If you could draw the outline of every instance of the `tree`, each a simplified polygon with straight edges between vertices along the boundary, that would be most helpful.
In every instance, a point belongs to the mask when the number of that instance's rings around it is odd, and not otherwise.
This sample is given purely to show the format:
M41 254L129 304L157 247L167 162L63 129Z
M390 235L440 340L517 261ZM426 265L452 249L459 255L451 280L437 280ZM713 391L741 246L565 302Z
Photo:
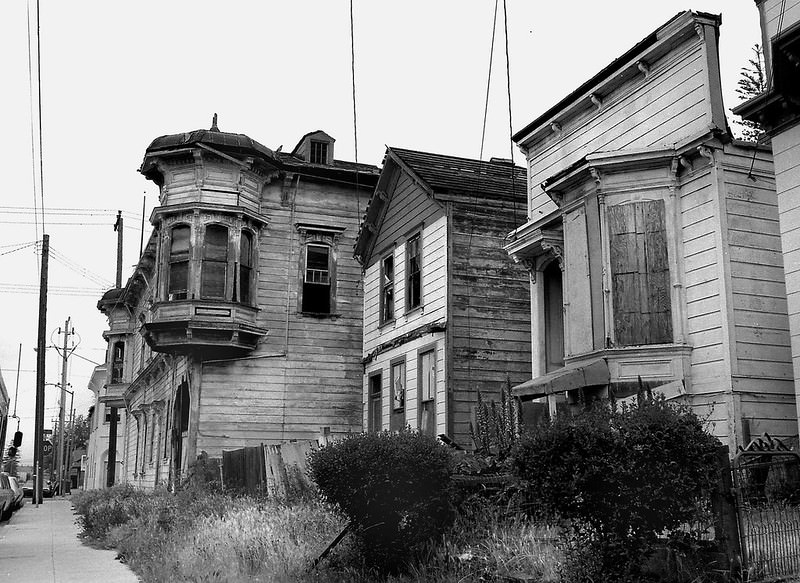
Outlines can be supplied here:
M756 43L752 48L753 57L748 60L749 66L742 67L737 85L736 92L743 103L767 91L767 79L764 70L764 60L762 47ZM739 126L740 133L737 137L744 140L757 142L765 132L759 123L749 120L737 119L734 124Z

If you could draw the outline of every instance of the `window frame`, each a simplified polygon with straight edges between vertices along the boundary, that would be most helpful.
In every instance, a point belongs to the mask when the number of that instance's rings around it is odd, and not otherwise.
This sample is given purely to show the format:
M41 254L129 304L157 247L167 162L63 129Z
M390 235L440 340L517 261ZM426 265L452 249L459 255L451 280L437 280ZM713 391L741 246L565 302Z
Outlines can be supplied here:
M166 296L169 301L175 301L189 299L192 286L191 284L192 242L192 224L185 222L177 222L169 228L169 243L166 261L167 267ZM176 253L173 248L175 244L175 231L179 229L186 229L188 235L187 244L187 249L185 253ZM185 280L184 289L177 289L173 292L173 273L176 265L185 265Z
M423 432L422 422L427 403L431 405L432 423L432 427L428 434L434 436L436 435L437 417L437 384L438 380L437 349L437 345L433 344L419 348L417 355L417 421L419 430ZM431 385L431 393L429 398L423 398L423 359L428 354L432 355L433 377Z
M367 432L379 432L383 430L383 371L379 369L368 374L367 393ZM375 423L376 419L374 417L375 411L377 411L378 422L376 427ZM373 391L374 385L380 389L377 392ZM375 409L375 403L377 403L377 409ZM377 378L377 383L374 382Z
M344 227L327 226L315 224L299 223L294 224L299 234L300 242L300 251L297 264L297 313L304 316L319 318L330 318L340 316L337 312L338 305L337 301L338 279L338 249ZM328 246L329 298L330 305L328 312L316 312L303 310L305 295L304 291L307 257L307 248L310 245Z
M125 376L125 341L119 340L112 344L111 374L110 383L115 384L123 383Z
M423 278L422 227L408 235L406 239L405 248L405 272L404 276L405 298L405 303L406 311L409 312L422 308L424 304L423 295ZM417 260L417 270L412 273L411 268L411 249L411 241L416 242ZM416 275L417 279L418 295L416 303L412 303L412 278Z
M249 229L242 228L239 233L239 248L237 260L237 268L234 275L236 278L236 296L239 302L246 305L253 305L253 300L255 296L254 291L255 286L253 279L253 275L255 271L255 234ZM243 260L243 243L246 239L249 240L249 251L247 264ZM247 298L243 297L243 289L247 289Z
M395 321L396 311L396 297L395 293L396 287L396 264L394 254L394 249L393 249L381 258L379 268L379 308L380 312L379 317L379 322L381 326ZM391 270L391 281L386 282L386 264L387 260L391 260L392 265ZM387 292L391 292L391 302L387 301ZM390 313L386 310L390 308Z
M389 389L390 405L390 429L393 431L401 430L405 426L406 422L405 416L407 408L407 392L408 386L407 367L407 363L405 355L390 362L389 373L390 386ZM396 371L400 371L401 383L401 392L399 406L396 382Z
M231 271L230 267L231 259L231 234L232 230L229 225L214 222L210 222L203 225L202 240L199 245L199 268L200 273L198 298L206 300L221 300L226 301L230 299L230 285ZM218 258L211 255L212 248L208 245L210 232L221 232L225 233L224 257ZM206 287L212 285L212 280L206 278L216 269L222 269L221 282L222 286L221 295L212 295Z
M332 292L333 284L333 255L331 247L324 243L316 241L310 241L304 246L302 255L303 263L301 277L302 292L300 295L300 311L305 314L330 316L333 312ZM309 268L309 251L315 248L325 250L327 262L327 270L322 270ZM309 297L309 292L314 291L314 287L307 286L316 286L320 297L323 293L323 288L327 289L327 310L311 310L311 301ZM322 273L328 281L321 282L313 281L309 281L309 270Z
M329 165L329 149L330 143L327 141L317 140L309 140L309 163L318 164Z

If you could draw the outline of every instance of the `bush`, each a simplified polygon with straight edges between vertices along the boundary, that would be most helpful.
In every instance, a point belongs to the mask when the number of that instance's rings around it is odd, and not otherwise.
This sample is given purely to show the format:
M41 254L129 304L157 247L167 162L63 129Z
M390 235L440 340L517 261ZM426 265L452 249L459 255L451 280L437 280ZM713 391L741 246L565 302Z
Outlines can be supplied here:
M662 398L640 397L637 404L618 407L611 403L596 404L592 409L575 416L559 416L552 422L536 428L521 440L513 454L514 469L529 491L536 495L543 511L568 520L573 525L565 549L570 581L607 580L636 580L641 566L652 551L658 535L690 522L696 515L699 500L715 486L717 473L715 452L718 440L704 431L702 422L688 408L672 406Z
M355 434L314 451L309 455L309 473L326 500L337 505L353 524L361 552L366 563L379 569L396 570L422 548L427 541L441 533L452 520L453 516L449 490L452 459L449 449L431 437L407 429L396 433L373 433Z

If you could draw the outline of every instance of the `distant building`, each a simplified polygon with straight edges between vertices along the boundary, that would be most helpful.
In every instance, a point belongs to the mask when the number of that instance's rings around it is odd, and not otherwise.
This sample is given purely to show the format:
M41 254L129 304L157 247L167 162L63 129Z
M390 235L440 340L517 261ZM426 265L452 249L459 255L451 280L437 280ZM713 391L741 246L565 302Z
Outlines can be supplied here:
M158 137L147 148L140 172L160 187L159 205L150 216L154 229L134 272L124 287L108 291L97 306L109 319L105 404L126 410L128 418L121 448L123 481L146 487L177 481L201 452L218 459L224 450L294 439L312 439L323 433L338 435L361 429L361 363L362 297L359 266L351 255L364 206L378 179L377 167L340 161L334 157L334 139L321 130L304 135L291 153L274 152L245 135L220 132L215 122L211 129Z
M524 400L546 402L552 412L563 402L576 406L599 395L634 395L641 385L685 401L712 424L714 433L733 448L766 431L777 437L797 434L789 328L772 157L768 149L733 140L726 122L719 76L718 41L720 17L687 11L676 15L513 137L527 155L529 180L528 221L508 236L507 252L531 271L533 378L514 389Z
M6 443L11 441L9 438L7 441L10 399L6 387L1 374L0 375L0 460L5 458L7 451Z
M734 109L734 113L761 124L770 140L774 159L786 282L796 398L800 405L800 205L797 200L800 195L800 69L800 3L777 0L756 0L760 18L766 77L769 84L765 93ZM800 427L800 409L798 409L798 427Z
M123 458L121 448L125 431L126 411L124 407L115 409L117 438L116 443L116 455L111 456L116 465L116 470L113 474L115 480L112 484L108 484L109 437L111 422L111 408L107 404L105 397L106 391L105 386L108 380L107 369L105 365L96 366L87 387L95 394L94 403L89 412L88 421L90 429L90 434L86 449L86 463L84 479L82 485L88 489L98 489L118 482L122 479Z
M378 186L370 200L354 251L364 269L364 428L373 431L411 426L431 435L445 435L463 447L472 447L469 430L479 392L487 399L497 399L508 378L517 384L530 376L530 310L527 272L510 260L502 248L505 235L525 213L526 171L504 160L481 161L388 147Z

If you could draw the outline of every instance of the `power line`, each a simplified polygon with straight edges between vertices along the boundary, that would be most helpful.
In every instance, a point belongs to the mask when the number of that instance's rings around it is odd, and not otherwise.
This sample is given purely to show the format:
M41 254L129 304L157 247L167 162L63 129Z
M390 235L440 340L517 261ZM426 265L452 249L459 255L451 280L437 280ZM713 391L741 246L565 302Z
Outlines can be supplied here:
M37 191L36 160L35 151L35 136L33 94L33 80L32 69L31 46L30 4L27 3L26 11L27 15L28 63L30 116L31 140L31 155L32 165L31 165L33 189L34 217L38 217L37 197L36 199ZM39 240L38 226L38 222L35 222L36 239ZM38 272L38 261L37 263L37 274Z
M39 0L36 0L36 18L37 30L36 34L37 42L37 66L38 110L38 125L39 147L40 183L40 191L42 214L42 222L43 232L46 232L45 223L44 186L43 166L42 123L42 99L41 76L41 63L40 20L40 6Z

